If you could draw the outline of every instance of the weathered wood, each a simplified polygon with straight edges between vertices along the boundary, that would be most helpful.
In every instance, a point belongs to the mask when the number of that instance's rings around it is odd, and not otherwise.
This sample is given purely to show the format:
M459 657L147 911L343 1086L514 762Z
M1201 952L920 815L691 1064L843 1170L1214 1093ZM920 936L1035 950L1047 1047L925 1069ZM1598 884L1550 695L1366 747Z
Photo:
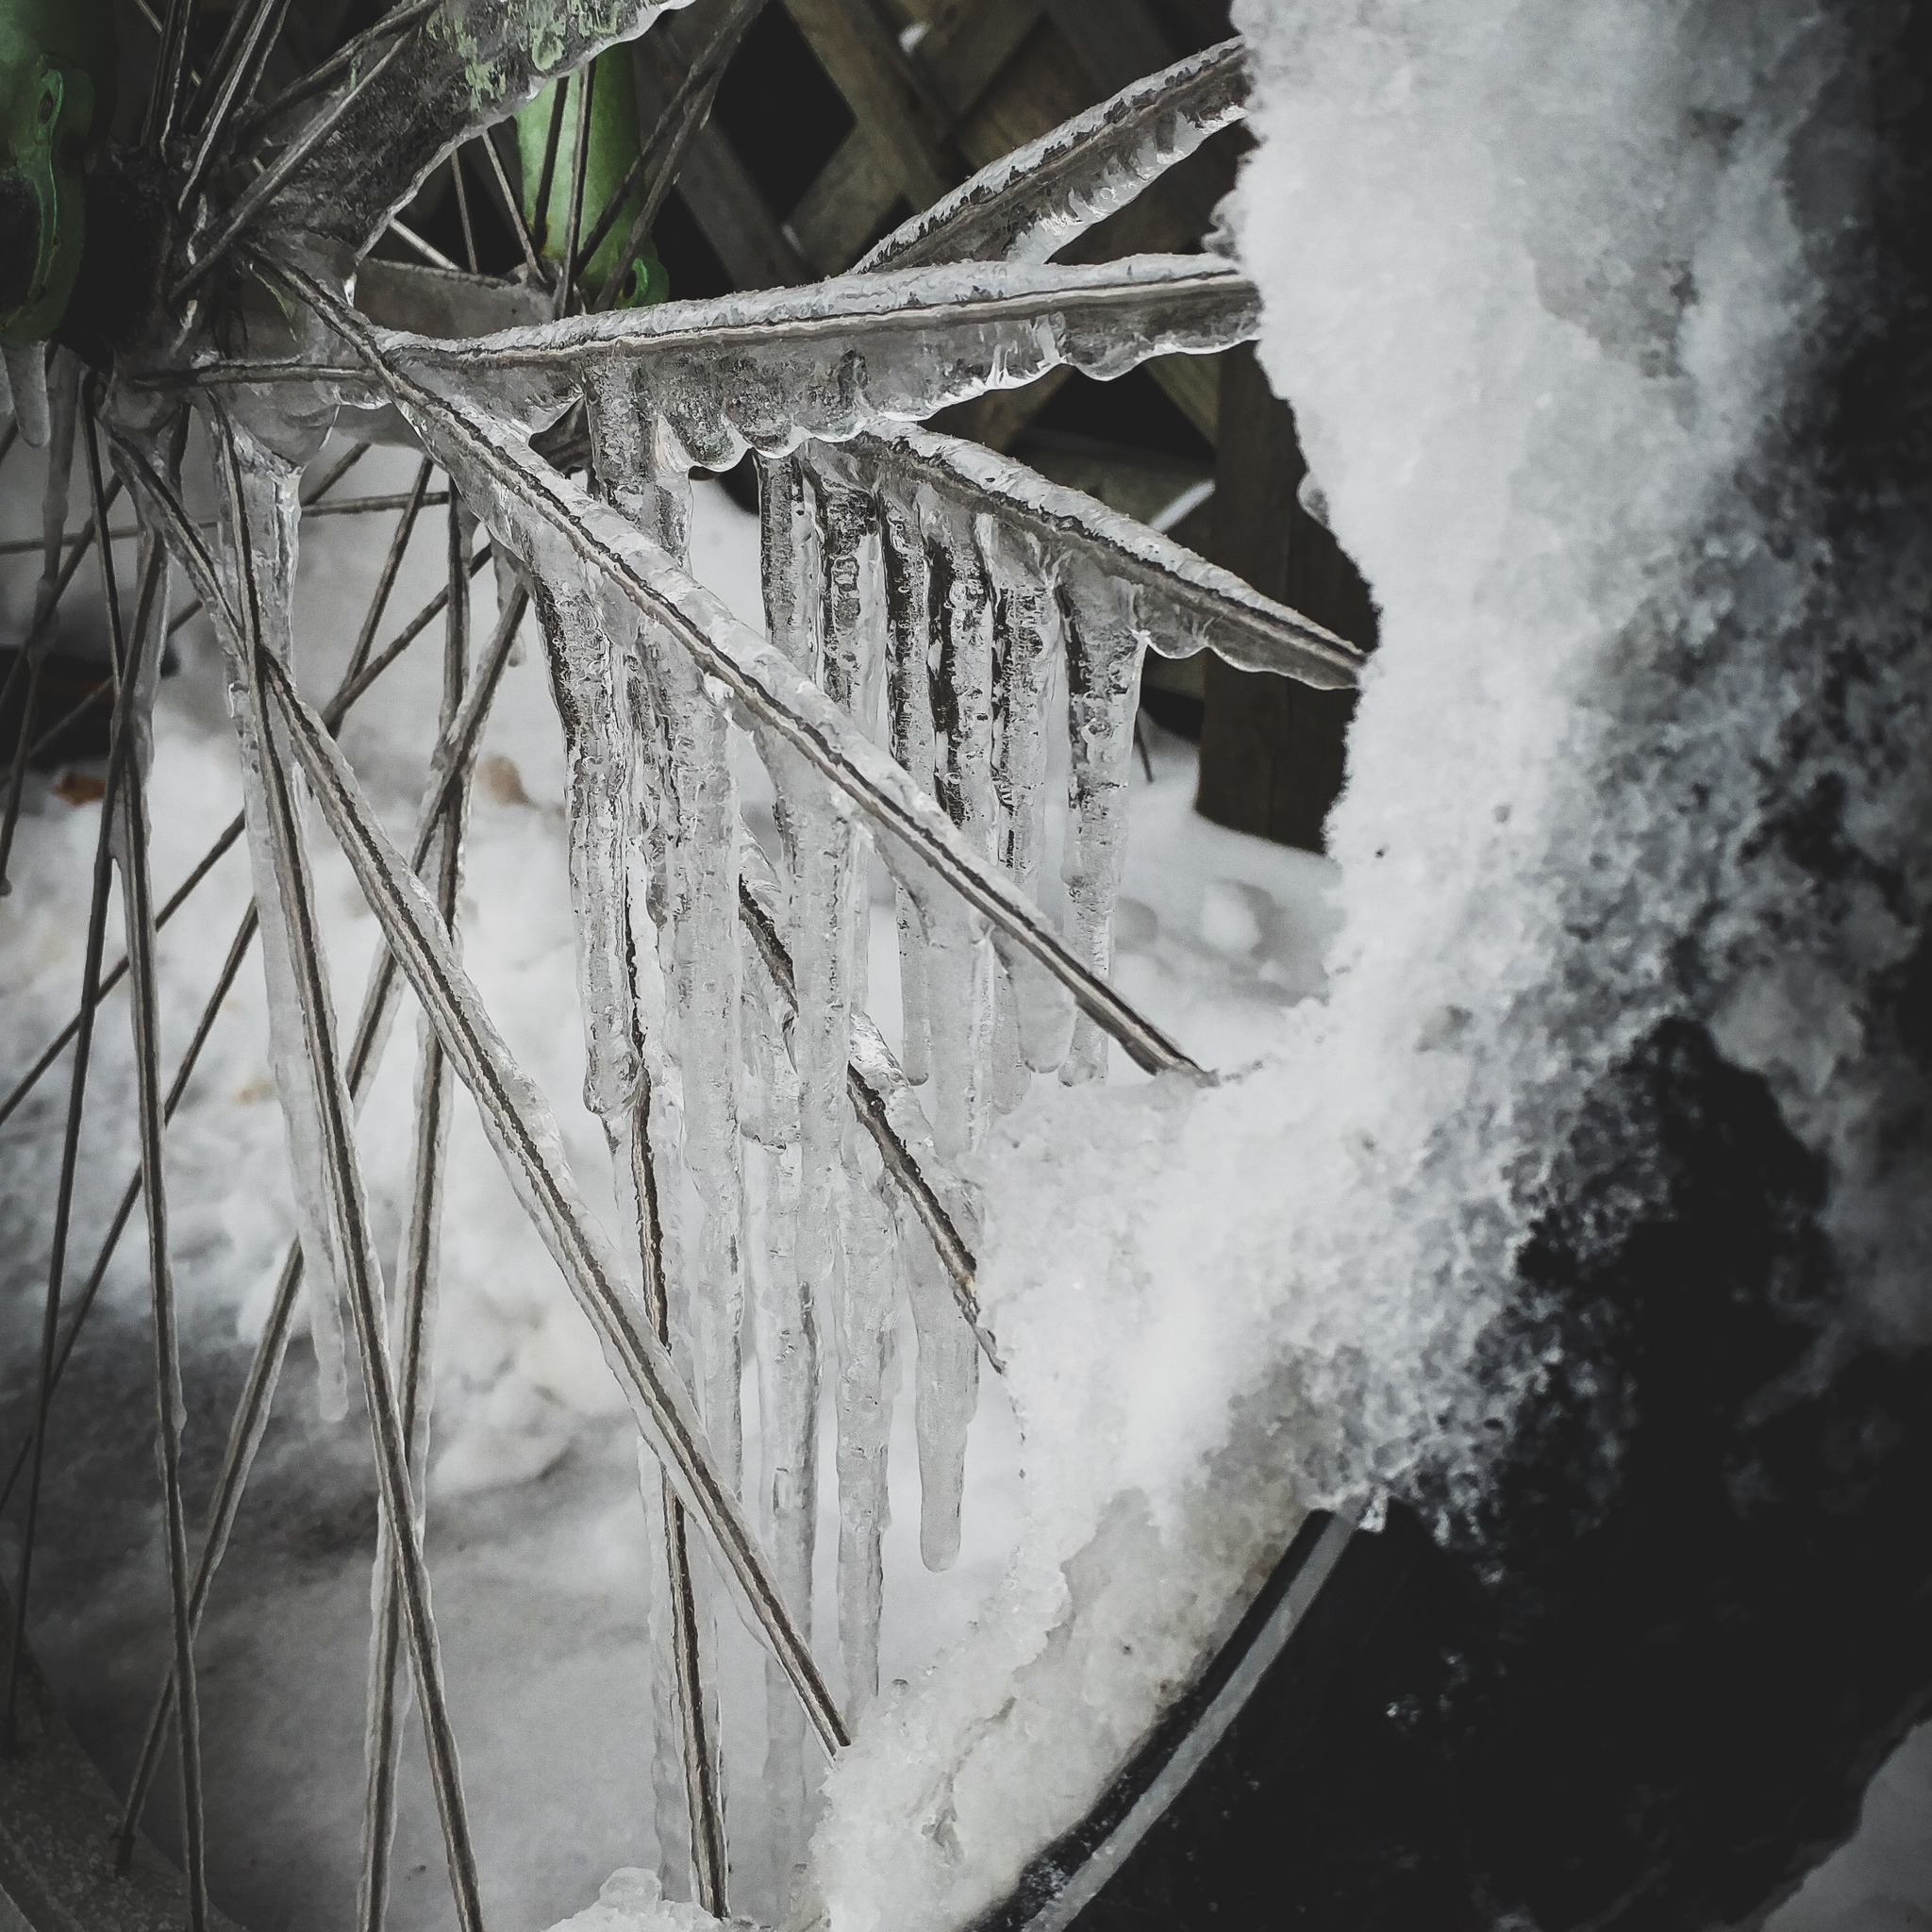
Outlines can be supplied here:
M1046 10L1074 49L1095 84L1099 96L1106 96L1170 64L1181 50L1174 48L1141 0L1046 0Z
M1218 444L1220 381L1216 358L1177 355L1155 358L1142 365L1210 446Z
M1042 0L941 0L925 10L924 31L911 50L912 62L924 74L930 92L955 125L967 115L1028 37L1041 17Z
M833 274L850 266L870 243L902 192L899 177L862 116L793 210L789 223L805 255L824 274ZM941 17L936 15L910 57L944 112L943 130L950 137L1028 35L1040 16L1040 0L982 0L977 8L948 0ZM954 142L971 168L983 165L1016 143L982 155L977 145ZM1038 133L1066 118L1063 113L1043 124Z
M1266 594L1289 605L1365 649L1375 642L1375 612L1367 586L1332 535L1301 506L1297 493L1307 471L1290 408L1271 392L1251 346L1221 356L1221 437L1208 556ZM1197 810L1217 823L1313 851L1322 851L1324 822L1343 780L1345 737L1355 702L1353 693L1314 691L1274 675L1237 671L1210 658L1204 667L1204 705Z
M945 116L894 35L873 11L868 0L785 0L787 11L855 115L894 184L915 209L929 206L957 183L961 172L944 142Z

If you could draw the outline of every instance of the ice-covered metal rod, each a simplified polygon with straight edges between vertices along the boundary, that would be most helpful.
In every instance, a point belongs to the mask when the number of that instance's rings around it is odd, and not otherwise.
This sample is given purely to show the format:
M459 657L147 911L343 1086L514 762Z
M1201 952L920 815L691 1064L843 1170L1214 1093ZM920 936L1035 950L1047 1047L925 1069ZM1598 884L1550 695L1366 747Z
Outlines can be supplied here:
M358 352L441 461L486 476L518 512L598 571L691 655L698 666L907 847L1069 990L1077 1004L1146 1071L1209 1075L1066 948L1048 922L972 848L941 808L790 661L753 632L615 512L541 460L509 425L480 422L466 404L437 393L391 362L371 325L311 275L279 259L262 258L261 267L316 312Z
M165 1105L160 1084L158 1008L145 773L143 704L153 697L145 658L158 658L162 641L160 578L166 552L157 542L150 551L130 644L124 632L110 548L97 545L112 657L133 696L123 730L137 737L127 749L119 803L118 852L131 975L130 1019L135 1049L138 1121L155 1345L158 1464L160 1472L173 1659L177 1697L184 1862L191 1932L203 1932L208 1918L203 1786L181 1454L184 1411L178 1331L169 1241L164 1154ZM94 422L91 412L82 428L96 524L106 528L106 504Z
M453 1730L449 1721L437 1636L395 1389L383 1335L380 1280L352 1126L353 1108L338 1052L331 997L324 978L311 881L270 687L274 655L267 641L256 560L247 525L245 468L231 419L216 411L215 457L232 524L230 539L241 607L228 614L263 779L272 858L295 972L304 1050L315 1078L324 1181L360 1360L381 1500L399 1562L406 1623L430 1775L442 1829L457 1918L464 1932L483 1932L480 1890ZM193 531L182 529L179 501L140 451L122 443L138 471L148 504L177 552L201 579L205 597L217 592L212 560Z

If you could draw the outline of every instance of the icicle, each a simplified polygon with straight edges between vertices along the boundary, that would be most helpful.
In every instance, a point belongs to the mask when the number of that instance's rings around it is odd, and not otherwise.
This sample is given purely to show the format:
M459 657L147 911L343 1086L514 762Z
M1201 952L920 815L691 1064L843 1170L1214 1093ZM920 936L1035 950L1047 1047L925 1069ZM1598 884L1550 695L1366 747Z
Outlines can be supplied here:
M936 1572L947 1570L958 1554L968 1428L977 1401L979 1348L931 1243L908 1206L898 1206L899 1243L908 1278L918 1349L914 1412L921 1494L920 1548L924 1567Z
M844 1671L844 1711L848 1724L856 1724L878 1692L879 1633L883 1602L883 1533L890 1520L887 1456L896 1369L894 1313L898 1248L890 1209L880 1196L877 1154L846 1117L848 1181L843 1199L843 1239L846 1267L838 1318L837 1464L839 1504L838 1621Z
M994 584L996 674L994 781L1000 811L996 857L1023 892L1037 902L1045 840L1047 715L1060 638L1052 587L1037 538L995 526L987 555ZM1030 958L994 939L1000 965L993 1059L993 1100L1004 1111L1017 1104L1028 1089L1027 1070L1051 1071L1064 1060L1075 1013L1070 994Z
M1078 957L1103 976L1111 970L1111 917L1124 865L1133 728L1144 634L1135 621L1133 590L1082 570L1060 593L1066 638L1069 736L1072 755L1071 808L1061 869L1069 898L1067 940ZM1105 1078L1108 1039L1090 1018L1081 1015L1061 1077L1070 1084Z
M263 767L247 697L249 671L236 658L240 642L224 629L229 666L228 704L240 743L244 813L268 994L271 1064L285 1124L305 1265L304 1284L317 1364L320 1408L325 1420L339 1421L347 1413L347 1389L341 1317L341 1274L324 1179L323 1136L315 1077L305 1046L292 935L276 886ZM240 572L248 567L265 641L286 663L294 664L292 602L298 539L300 471L263 446L244 426L235 427L242 489L241 504L230 502L223 465L215 465L225 541L218 554L225 591L238 608L243 599ZM239 557L232 535L239 521L245 532L247 558ZM290 782L301 796L301 781L291 756Z
M758 1489L764 1507L765 1542L783 1598L802 1625L809 1627L818 1482L819 1343L809 1297L796 1263L795 1240L799 1180L798 1082L778 1014L780 1003L759 971L752 970L743 987L744 1077L742 1112L754 1223L763 1236L748 1248L762 1447ZM795 1695L774 1661L766 1664L767 1748L764 1782L777 1894L775 1918L782 1923L805 1863L817 1756Z
M975 519L930 498L924 505L923 527L937 646L931 700L937 744L937 792L955 824L989 857L993 847L994 811L991 763L991 597ZM920 893L926 930L932 941L926 961L935 1142L943 1158L956 1160L975 1145L983 1127L985 1057L991 1024L988 949L979 942L978 923L951 893L928 890Z
M928 576L919 507L890 488L879 496L880 529L891 665L888 686L889 747L895 760L927 790L932 788L935 773L930 657L932 630ZM889 848L883 854L894 874L903 1022L902 1066L912 1084L924 1085L929 1074L929 1027L926 971L928 941L918 899Z

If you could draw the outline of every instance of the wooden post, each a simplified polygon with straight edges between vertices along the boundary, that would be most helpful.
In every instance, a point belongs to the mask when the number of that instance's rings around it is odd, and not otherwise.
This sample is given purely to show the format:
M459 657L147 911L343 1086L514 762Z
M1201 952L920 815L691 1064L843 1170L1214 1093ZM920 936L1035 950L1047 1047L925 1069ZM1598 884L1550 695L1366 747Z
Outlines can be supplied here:
M1220 357L1221 377L1216 487L1212 502L1210 557L1260 590L1367 649L1374 645L1376 619L1368 587L1332 535L1302 507L1296 495L1307 470L1289 407L1272 393L1251 346ZM1216 823L1312 851L1322 851L1324 821L1342 783L1345 737L1356 701L1352 693L1316 691L1274 675L1237 671L1209 655L1206 660L1197 810Z

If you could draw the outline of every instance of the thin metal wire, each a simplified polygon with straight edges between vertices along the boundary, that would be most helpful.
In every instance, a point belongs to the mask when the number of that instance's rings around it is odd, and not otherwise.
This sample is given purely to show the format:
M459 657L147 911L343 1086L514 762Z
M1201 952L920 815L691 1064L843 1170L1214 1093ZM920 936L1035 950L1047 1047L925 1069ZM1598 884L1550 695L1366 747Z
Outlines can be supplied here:
M564 251L552 308L558 318L567 314L575 289L589 149L592 126L596 63L593 59L581 70L579 76L577 123L575 139Z
M581 248L586 260L593 256L615 224L626 200L653 168L661 171L675 141L680 157L682 133L701 95L705 97L692 132L703 125L723 72L748 29L761 11L766 0L741 0L696 58L614 192L606 201Z
M97 842L82 974L82 990L49 1257L29 1460L29 1478L14 1600L14 1623L8 1653L4 1711L0 1711L0 1751L17 1748L17 1706L44 1457L47 1424L86 1086L91 1058L93 1016L98 1005L107 904L111 877L110 834L125 764L128 735L125 727L134 680L121 676L119 663L114 666L119 683Z
M454 1075L438 1036L424 1028L418 1074L410 1197L399 1286L399 1324L393 1367L402 1405L401 1424L414 1482L421 1537L425 1492L432 1365L429 1349L439 1263L444 1161ZM401 1583L391 1536L379 1524L374 1596L362 1872L358 1896L359 1932L380 1932L386 1918L394 1830L394 1805L404 1704L399 1706L397 1677L403 1641ZM460 503L452 496L448 511L448 602L440 736L449 735L461 712L468 674L469 562ZM457 937L469 782L466 777L437 820L432 874L437 908L454 941Z
M459 265L452 258L401 221L399 217L392 216L388 225L389 230L431 265L455 273L461 273Z
M376 586L351 655L351 677L366 661L375 635L384 614L405 554L410 541L434 469L433 461L425 457L407 495L403 510L378 575Z
M352 1108L337 1050L330 992L323 978L311 882L296 808L277 727L281 702L273 707L267 684L277 661L265 637L258 583L244 514L246 484L232 421L219 405L214 408L216 457L232 522L230 541L241 604L235 614L248 708L263 774L271 848L298 983L304 1044L319 1098L324 1174L360 1360L382 1503L397 1552L406 1621L430 1774L442 1827L456 1913L463 1932L481 1932L483 1922L477 1874L454 1734L449 1724L438 1643L395 1391L384 1341L380 1277L366 1216L366 1198L351 1125ZM172 518L179 512L172 492L143 461L151 491L158 484Z
M236 7L204 81L185 119L199 127L175 201L177 212L185 217L242 100L256 68L255 56L265 37L271 46L286 17L289 0L254 0L254 4Z
M486 128L477 138L484 149L490 163L491 177L500 196L502 207L523 254L525 265L532 275L541 280L541 272L529 229L511 190L493 138L493 129Z
M409 27L439 8L443 0L415 0L415 4L399 7L348 42L309 73L291 84L280 95L256 111L236 131L240 142L292 107L317 95L380 41Z
M38 713L39 696L46 654L25 643L21 648L22 655L29 658L28 678L4 814L0 814L0 897L12 891L8 871L21 808L31 741L32 727Z
M204 1007L194 1033L177 1069L163 1108L163 1123L172 1120L258 928L256 910L252 902L232 941L221 973ZM54 1366L53 1386L57 1391L68 1360L100 1289L125 1229L142 1192L142 1170L138 1165L124 1191L58 1349ZM24 1437L0 1493L0 1507L4 1507L26 1458L31 1441L30 1432Z
M170 0L164 26L160 27L160 42L140 143L151 155L159 156L173 133L175 121L180 106L190 23L195 0Z
M544 153L536 194L532 206L532 238L540 252L549 244L549 201L571 76L565 75L554 84L556 91L546 134Z
M208 1917L198 1707L190 1604L189 1557L180 1465L183 1409L178 1336L168 1238L154 925L143 761L139 743L128 744L119 804L120 860L131 974L130 1017L135 1051L142 1169L156 1355L157 1455L160 1476L175 1674L185 1876L188 1882L190 1932L205 1932ZM131 700L123 718L123 738L132 739L142 727L131 716L144 686L142 654L161 647L153 616L166 551L158 541L150 553L131 649L124 630L109 545L97 546L112 653ZM96 522L107 526L98 443L92 412L87 412L82 430Z

